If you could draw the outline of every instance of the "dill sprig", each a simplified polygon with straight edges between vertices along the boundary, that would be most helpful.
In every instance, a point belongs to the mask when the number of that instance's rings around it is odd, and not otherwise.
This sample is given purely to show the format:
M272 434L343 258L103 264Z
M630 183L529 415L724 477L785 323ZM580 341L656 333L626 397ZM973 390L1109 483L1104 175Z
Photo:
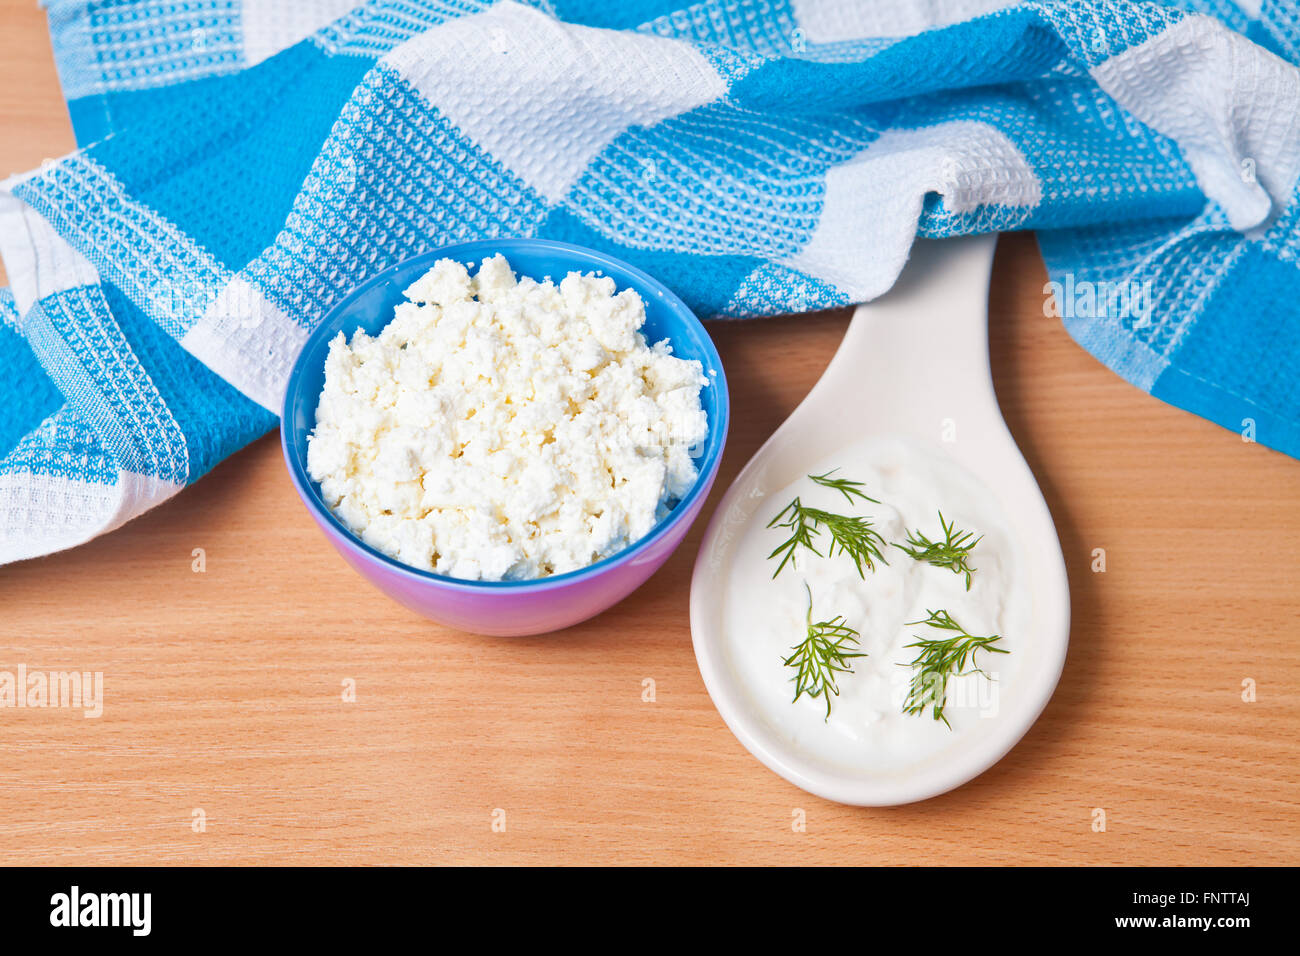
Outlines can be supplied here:
M944 714L948 682L951 677L979 673L989 677L974 661L975 654L981 650L996 653L1009 653L1004 648L991 646L1000 639L1000 635L974 636L966 632L946 610L934 611L929 609L927 618L916 622L907 622L906 626L925 624L933 628L956 632L956 636L940 639L921 638L905 647L918 648L918 653L910 665L913 669L908 695L903 704L903 713L917 716L930 706L934 720L941 720L952 728Z
M782 660L783 665L796 668L796 674L791 679L797 684L792 704L805 694L812 698L825 698L827 720L831 711L831 695L839 696L836 674L853 672L848 660L868 655L851 651L846 647L858 645L859 632L846 625L844 617L839 615L827 621L813 623L811 590L805 581L805 588L808 594L808 608L806 613L807 629L805 639L792 648L793 653Z
M807 517L800 501L798 496L767 524L766 528L783 527L790 529L790 536L768 555L769 560L781 554L782 558L773 575L774 579L786 565L795 561L794 555L797 548L802 547L821 557L812 539L817 532L816 526Z
M915 559L939 568L948 568L955 573L965 575L967 592L971 588L972 574L976 569L969 565L970 553L984 536L975 537L973 533L956 529L954 523L945 521L941 511L937 514L945 537L943 541L932 541L919 530L909 531L906 546L896 543L892 544Z
M866 578L864 569L875 571L875 561L889 564L883 556L884 539L872 526L870 521L863 517L838 515L824 510L803 506L800 498L796 497L768 524L768 528L779 527L789 529L789 537L769 554L769 559L781 556L781 560L773 575L774 579L789 562L795 567L795 552L802 546L820 558L821 554L813 540L823 529L829 533L832 539L827 556L833 556L837 553L847 554L853 561L860 577Z
M878 504L882 502L866 495L860 490L864 483L841 478L830 478L839 469L835 468L821 475L808 475L807 477L814 482L825 487L841 492L847 501L852 505L854 496Z

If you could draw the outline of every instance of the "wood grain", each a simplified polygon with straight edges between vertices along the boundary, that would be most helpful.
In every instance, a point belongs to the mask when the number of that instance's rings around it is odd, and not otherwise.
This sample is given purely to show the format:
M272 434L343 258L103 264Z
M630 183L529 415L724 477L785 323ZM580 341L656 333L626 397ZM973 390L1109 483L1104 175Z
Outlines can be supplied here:
M571 631L530 639L489 639L452 632L415 617L371 590L330 551L293 494L272 435L253 444L182 495L116 533L73 551L0 569L0 668L103 670L106 702L99 720L66 710L0 710L0 863L1016 863L1251 864L1300 862L1298 585L1295 542L1300 536L1300 464L1142 394L1103 368L1042 313L1043 268L1031 237L1009 236L999 248L992 299L992 356L997 387L1008 421L1044 488L1066 552L1074 603L1070 657L1058 692L1039 723L1006 759L968 786L918 805L882 810L846 809L804 794L760 766L726 730L702 686L691 650L687 611L689 577L703 522L659 575L619 607ZM819 376L845 329L846 313L711 326L734 387L735 420L716 496ZM28 1L0 3L0 170L24 170L73 147L41 15ZM1090 571L1094 548L1106 549L1107 571ZM792 832L793 809L807 812L807 833ZM656 701L642 702L642 679L655 679ZM1245 678L1257 682L1257 702L1242 702ZM205 550L206 572L191 570L194 548ZM1106 832L1093 832L1094 808L1106 810ZM505 810L506 832L491 829L496 808ZM342 700L346 680L356 681L356 702Z

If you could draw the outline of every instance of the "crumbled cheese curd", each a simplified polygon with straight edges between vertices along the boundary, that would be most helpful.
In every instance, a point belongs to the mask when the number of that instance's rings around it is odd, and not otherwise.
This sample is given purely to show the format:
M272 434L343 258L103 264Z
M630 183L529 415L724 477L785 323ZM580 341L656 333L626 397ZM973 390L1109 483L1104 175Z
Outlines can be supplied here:
M522 580L575 570L612 554L644 536L698 478L692 451L708 434L699 392L708 382L698 361L676 358L667 340L650 345L639 331L645 319L644 303L634 290L616 291L612 278L572 272L559 283L516 277L503 255L486 259L472 278L463 264L444 258L408 289L391 322L374 338L359 329L349 343L341 332L330 344L315 430L308 444L308 469L332 512L368 545L408 565L464 579Z

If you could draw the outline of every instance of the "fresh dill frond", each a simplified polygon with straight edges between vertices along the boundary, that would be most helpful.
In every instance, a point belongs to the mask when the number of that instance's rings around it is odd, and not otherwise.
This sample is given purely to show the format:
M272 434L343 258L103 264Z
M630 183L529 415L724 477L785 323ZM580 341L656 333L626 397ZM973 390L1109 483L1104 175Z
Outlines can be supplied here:
M942 721L951 728L944 713L948 682L951 677L979 673L989 677L975 662L975 654L982 650L994 653L1010 653L1003 648L991 646L1000 639L1000 635L976 636L967 633L947 610L927 611L929 616L921 621L907 622L906 626L925 624L933 628L956 632L956 636L939 639L929 639L918 636L918 640L905 647L919 649L912 663L913 673L903 708L905 714L918 715L931 708L933 719Z
M936 567L947 568L958 574L965 574L966 590L971 590L972 574L977 568L971 567L969 563L971 552L984 536L975 537L973 533L956 529L953 522L946 522L940 510L938 514L944 537L944 541L932 541L919 530L908 532L907 545L893 543L898 548L916 560L924 562Z
M812 597L810 588L805 581L805 588L808 594L808 606L806 614L807 628L805 639L792 648L793 653L782 660L783 665L797 669L792 679L797 684L792 704L805 694L812 698L823 698L826 705L826 720L831 713L831 695L839 696L836 674L853 672L848 660L868 656L863 653L848 650L848 646L858 646L859 632L845 624L845 618L840 614L829 620L814 623L812 617Z
M799 498L796 497L775 517L768 523L767 528L782 527L790 529L790 536L768 555L769 560L781 554L781 560L773 575L774 579L788 562L793 562L796 549L802 546L817 556L822 556L813 542L813 536L816 532L816 526L809 521Z
M828 557L838 553L846 554L852 559L860 577L865 578L864 569L875 571L875 561L888 564L882 553L887 543L866 518L855 516L845 516L810 508L803 511L815 527L824 527L831 534L832 546L828 550Z
M849 503L852 504L854 496L878 504L882 502L866 495L860 490L864 483L841 478L830 478L839 469L835 468L821 475L808 475L807 477L814 482L825 487L841 492Z
M863 517L838 515L824 510L803 506L800 498L796 497L768 524L767 528L780 527L789 530L789 537L768 555L769 559L781 556L781 560L772 577L777 576L787 563L795 564L795 551L802 546L819 557L823 555L815 546L814 537L824 530L830 534L832 541L826 556L833 556L837 553L847 554L853 561L860 577L866 578L864 569L875 571L875 561L889 564L883 555L884 539L872 526L870 521Z

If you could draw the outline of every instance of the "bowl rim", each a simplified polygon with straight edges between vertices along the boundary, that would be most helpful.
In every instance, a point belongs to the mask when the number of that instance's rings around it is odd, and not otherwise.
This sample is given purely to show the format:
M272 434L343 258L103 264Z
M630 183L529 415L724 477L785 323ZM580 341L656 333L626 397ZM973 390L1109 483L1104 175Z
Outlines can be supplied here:
M330 308L306 339L294 360L281 404L280 427L281 448L294 488L318 522L361 555L382 564L389 572L459 591L478 592L534 593L572 586L633 560L663 538L688 515L719 469L729 429L730 401L725 370L712 338L695 313L664 283L626 261L591 248L555 240L524 237L506 237L449 244L403 259L354 287ZM486 581L457 578L409 566L365 543L341 522L319 497L291 438L291 411L307 373L306 357L323 338L332 338L339 330L327 332L336 314L398 272L422 262L451 257L465 263L498 252L509 256L509 248L548 251L597 268L613 266L645 284L668 309L700 333L706 358L717 374L705 373L718 394L719 422L709 422L709 437L696 480L686 494L646 534L619 551L582 568L547 577L512 581Z

